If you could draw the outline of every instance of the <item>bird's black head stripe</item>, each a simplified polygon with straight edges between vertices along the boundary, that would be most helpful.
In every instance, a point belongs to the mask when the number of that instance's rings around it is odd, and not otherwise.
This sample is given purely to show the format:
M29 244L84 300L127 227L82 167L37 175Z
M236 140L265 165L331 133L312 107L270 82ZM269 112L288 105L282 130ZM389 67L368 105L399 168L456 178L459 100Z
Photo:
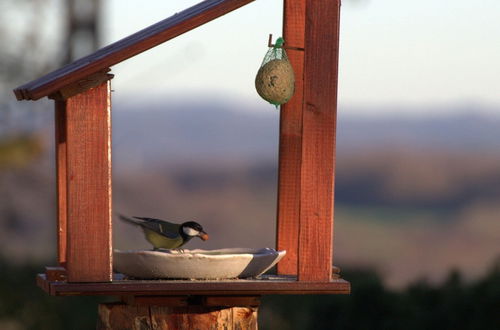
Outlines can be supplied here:
M193 221L189 221L182 224L182 227L186 227L191 228L197 231L203 231L203 227L198 223Z

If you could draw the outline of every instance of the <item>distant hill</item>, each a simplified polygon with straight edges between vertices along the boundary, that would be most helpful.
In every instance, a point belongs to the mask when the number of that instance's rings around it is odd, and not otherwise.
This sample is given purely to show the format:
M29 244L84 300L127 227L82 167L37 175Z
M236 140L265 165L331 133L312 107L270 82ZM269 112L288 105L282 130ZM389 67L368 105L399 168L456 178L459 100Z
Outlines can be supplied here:
M171 164L203 160L245 161L272 160L276 158L278 143L279 111L268 105L255 106L225 103L217 101L207 102L188 100L182 102L170 100L164 104L157 103L125 102L114 103L113 122L113 140L116 159L130 164L165 162ZM351 109L339 108L337 145L339 153L351 152L382 147L403 148L409 146L420 149L459 151L500 151L500 116L479 115L478 109L460 109L459 114L428 116L395 116L385 115L364 117L351 115ZM436 113L456 113L445 109Z
M498 116L481 114L477 109L471 108L450 114L411 116L393 116L383 115L379 117L367 117L351 116L347 113L339 112L338 146L343 149L372 147L381 145L396 146L411 146L419 148L445 149L449 151L464 151L495 150L500 152L500 111ZM438 108L435 113L440 113ZM442 112L449 113L447 110Z
M136 106L132 104L115 104L113 110L113 142L116 160L132 165L146 163L178 164L179 163L205 161L248 161L274 158L277 151L278 141L279 112L269 105L269 111L261 111L253 112L247 109L238 111L232 105L217 102L205 103L187 99L185 103L168 102L164 105L156 103Z

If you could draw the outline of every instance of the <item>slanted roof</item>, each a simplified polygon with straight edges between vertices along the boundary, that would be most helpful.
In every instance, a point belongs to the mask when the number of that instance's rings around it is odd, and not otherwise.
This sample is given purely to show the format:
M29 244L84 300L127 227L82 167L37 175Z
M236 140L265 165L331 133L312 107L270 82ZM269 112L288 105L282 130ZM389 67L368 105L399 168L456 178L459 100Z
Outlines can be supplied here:
M54 93L62 88L99 72L107 72L109 67L123 61L208 22L255 0L205 0L187 9L116 42L76 61L37 79L16 88L14 92L18 100L36 100Z

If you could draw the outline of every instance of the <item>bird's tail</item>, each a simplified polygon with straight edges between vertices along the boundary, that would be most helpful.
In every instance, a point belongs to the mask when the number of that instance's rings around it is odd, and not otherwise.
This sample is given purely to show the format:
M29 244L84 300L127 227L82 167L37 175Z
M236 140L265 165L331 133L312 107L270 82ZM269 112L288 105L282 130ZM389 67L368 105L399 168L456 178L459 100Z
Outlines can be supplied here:
M133 218L135 217L130 217L120 214L118 214L119 219L125 222L127 222L135 225L139 225L144 221L142 221L138 219Z

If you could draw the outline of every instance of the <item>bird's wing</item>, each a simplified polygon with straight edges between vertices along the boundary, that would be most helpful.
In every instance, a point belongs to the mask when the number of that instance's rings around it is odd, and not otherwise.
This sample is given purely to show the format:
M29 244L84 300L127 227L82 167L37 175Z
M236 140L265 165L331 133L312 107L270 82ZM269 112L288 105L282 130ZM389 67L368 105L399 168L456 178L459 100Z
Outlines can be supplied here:
M144 228L151 230L171 239L177 239L180 235L179 231L180 225L178 224L172 223L164 220L151 218L141 217L133 217L135 221L131 221L137 224Z

